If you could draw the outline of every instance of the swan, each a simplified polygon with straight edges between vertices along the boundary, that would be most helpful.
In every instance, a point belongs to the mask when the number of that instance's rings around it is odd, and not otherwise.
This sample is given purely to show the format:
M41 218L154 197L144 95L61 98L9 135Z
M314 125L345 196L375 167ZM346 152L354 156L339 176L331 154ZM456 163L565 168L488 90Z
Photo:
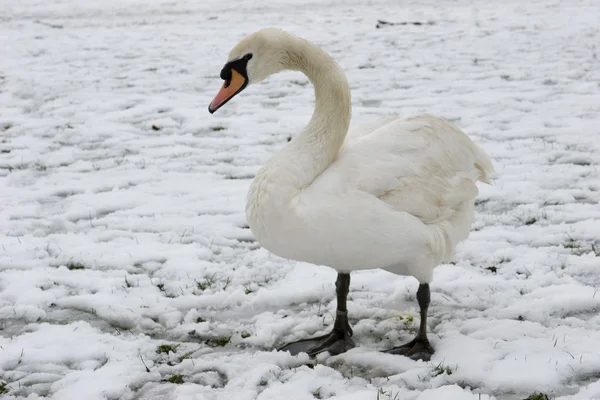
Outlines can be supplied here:
M363 123L349 130L351 115L351 93L345 74L337 63L317 45L278 28L265 28L246 36L232 50L219 76L225 81L207 109L212 114L247 87L283 70L304 72L315 88L315 109L308 125L262 167L249 187L246 205L248 225L261 246L279 257L331 267L337 271L336 289L337 312L331 333L290 343L278 349L295 355L304 352L313 357L325 351L335 355L347 351L355 345L348 319L347 300L351 271L379 268L395 274L415 277L419 283L417 299L420 310L420 326L414 339L408 343L384 351L418 360L429 360L434 352L426 333L431 281L435 266L451 260L456 244L468 237L473 219L475 198L478 193L477 181L488 183L493 167L488 155L454 124L432 115L390 116Z

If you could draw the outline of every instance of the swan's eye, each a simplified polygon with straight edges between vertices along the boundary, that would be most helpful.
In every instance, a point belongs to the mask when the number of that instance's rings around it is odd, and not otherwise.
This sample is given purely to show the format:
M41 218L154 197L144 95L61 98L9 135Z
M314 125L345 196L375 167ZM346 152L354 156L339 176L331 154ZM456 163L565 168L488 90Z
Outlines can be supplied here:
M247 61L251 59L252 59L253 55L250 53L247 54L242 58Z

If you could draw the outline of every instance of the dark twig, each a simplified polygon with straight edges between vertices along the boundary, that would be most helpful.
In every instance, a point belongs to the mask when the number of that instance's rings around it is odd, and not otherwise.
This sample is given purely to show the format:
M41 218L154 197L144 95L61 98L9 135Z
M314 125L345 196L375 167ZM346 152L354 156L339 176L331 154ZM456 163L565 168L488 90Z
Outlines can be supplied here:
M402 25L400 26L409 25L421 26L424 25L433 25L436 23L433 21L427 21L423 22L419 21L415 21L395 22L391 22L382 20L378 20L376 27L378 29L387 26L393 26Z
M139 356L147 372L149 373L151 372L150 370L145 363L143 359L141 353Z
M34 21L34 22L39 24L47 26L54 29L63 29L64 27L63 25L53 24L37 20Z

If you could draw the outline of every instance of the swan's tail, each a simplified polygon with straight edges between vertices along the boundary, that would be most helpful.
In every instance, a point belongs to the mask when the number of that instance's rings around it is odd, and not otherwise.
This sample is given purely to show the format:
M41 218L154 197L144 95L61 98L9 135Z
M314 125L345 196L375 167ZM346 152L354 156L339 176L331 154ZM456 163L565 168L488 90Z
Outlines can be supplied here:
M491 160L486 152L482 148L475 144L475 151L476 157L475 164L476 168L480 171L480 175L478 178L478 180L491 185L492 183L490 177L495 171Z

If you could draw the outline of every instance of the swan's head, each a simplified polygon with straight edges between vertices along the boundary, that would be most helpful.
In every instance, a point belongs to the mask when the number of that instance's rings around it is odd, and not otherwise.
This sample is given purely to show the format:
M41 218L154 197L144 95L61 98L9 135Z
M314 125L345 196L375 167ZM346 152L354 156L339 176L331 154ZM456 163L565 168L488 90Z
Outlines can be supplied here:
M219 75L224 81L223 86L208 107L210 114L214 112L243 90L250 84L260 82L270 75L277 73L284 69L287 50L291 35L279 29L273 28L265 28L249 35L242 39L231 51L227 60Z

